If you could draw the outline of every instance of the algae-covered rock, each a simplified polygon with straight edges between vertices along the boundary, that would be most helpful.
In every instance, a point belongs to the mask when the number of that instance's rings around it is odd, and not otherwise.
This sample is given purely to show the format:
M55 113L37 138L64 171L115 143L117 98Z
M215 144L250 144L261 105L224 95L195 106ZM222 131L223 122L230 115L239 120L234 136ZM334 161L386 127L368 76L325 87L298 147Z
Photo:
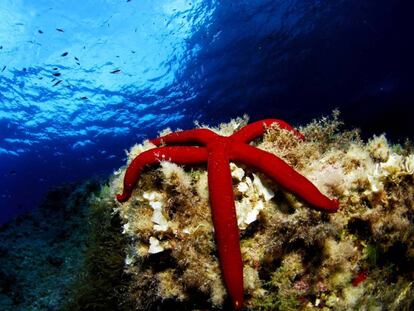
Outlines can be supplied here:
M249 310L375 310L408 310L413 307L414 287L414 169L412 147L394 145L382 135L365 142L360 139L357 131L343 131L336 112L331 118L323 118L299 129L307 138L302 141L295 139L292 133L273 126L267 129L263 137L253 143L256 147L277 155L314 183L326 196L339 198L340 208L337 213L327 214L310 209L308 205L283 189L264 175L237 163L231 165L244 269L245 308ZM147 168L128 202L120 204L115 199L116 194L122 192L122 183L126 166L115 172L108 189L95 198L95 207L120 216L120 233L125 239L123 265L124 273L129 276L125 297L136 310L180 308L178 309L222 309L230 306L219 266L209 205L206 166L180 166L162 161L159 166ZM222 135L229 135L247 123L247 118L240 118L212 130ZM141 152L156 147L147 141L130 149L128 163Z

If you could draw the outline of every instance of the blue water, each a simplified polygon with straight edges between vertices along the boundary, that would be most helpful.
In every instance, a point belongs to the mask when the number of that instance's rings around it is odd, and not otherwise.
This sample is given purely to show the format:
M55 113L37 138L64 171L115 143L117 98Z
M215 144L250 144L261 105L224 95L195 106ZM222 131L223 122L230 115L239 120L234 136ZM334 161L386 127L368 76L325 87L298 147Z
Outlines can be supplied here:
M106 176L124 163L125 149L165 128L191 128L194 120L214 124L248 113L252 120L268 117L278 117L295 124L303 124L339 107L348 126L359 126L368 135L385 132L395 139L414 136L411 126L410 108L414 101L413 25L412 21L413 1L365 0L332 1L304 0L273 1L91 0L73 1L31 0L0 0L0 224L15 215L35 208L47 190L60 184L96 176Z

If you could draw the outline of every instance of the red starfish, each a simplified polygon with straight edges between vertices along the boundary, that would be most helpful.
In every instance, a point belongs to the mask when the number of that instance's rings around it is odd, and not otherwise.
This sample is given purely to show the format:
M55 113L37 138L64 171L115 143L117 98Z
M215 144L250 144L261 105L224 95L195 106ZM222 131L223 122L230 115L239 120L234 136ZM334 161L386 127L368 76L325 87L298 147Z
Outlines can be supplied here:
M275 119L266 119L248 125L228 137L220 136L207 129L196 129L172 133L150 141L157 146L163 144L194 144L199 146L164 146L148 150L140 154L132 161L125 174L123 193L116 196L119 202L124 202L129 199L142 171L145 166L158 163L163 160L169 161L179 164L197 164L207 162L208 170L208 180L212 219L215 230L215 236L223 279L234 308L239 310L243 304L243 266L240 248L239 233L234 200L232 179L229 161L244 163L267 175L286 190L296 195L308 203L315 209L327 212L335 212L339 206L337 199L331 200L325 196L308 180L297 172L277 156L249 145L248 142L258 137L264 133L265 128L276 122L280 128L292 131L299 140L304 138L302 134L283 121Z

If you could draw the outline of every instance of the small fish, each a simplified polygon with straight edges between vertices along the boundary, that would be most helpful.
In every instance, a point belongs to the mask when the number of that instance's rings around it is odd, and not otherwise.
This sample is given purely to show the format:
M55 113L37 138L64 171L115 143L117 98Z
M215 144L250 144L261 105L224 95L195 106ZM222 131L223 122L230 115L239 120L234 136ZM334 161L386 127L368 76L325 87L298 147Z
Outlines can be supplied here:
M41 46L41 44L32 40L30 40L26 42L33 44L40 46Z
M56 67L54 67L53 70L58 70L58 68Z
M40 34L43 34L43 31L42 30L38 30L39 35Z
M83 100L88 100L88 97L86 96L84 96L79 99Z
M136 52L132 50L131 49L131 53L135 54Z
M59 28L56 28L56 30L60 32L64 32L64 30Z
M78 65L80 65L80 63L78 62L75 63Z
M112 74L116 74L121 72L121 70L120 69L116 69L116 70L109 72Z
M4 72L4 70L5 70L7 66L5 64L3 68L2 67L2 72Z
M53 76L57 77L61 76L61 73L54 73Z
M62 82L62 80L60 80L56 82L53 86L53 87L56 86Z
M3 46L0 46L0 49L3 49Z
M63 57L64 57L68 55L68 52L64 52L64 53L60 55Z
M73 58L77 61L78 61L80 60L76 57Z

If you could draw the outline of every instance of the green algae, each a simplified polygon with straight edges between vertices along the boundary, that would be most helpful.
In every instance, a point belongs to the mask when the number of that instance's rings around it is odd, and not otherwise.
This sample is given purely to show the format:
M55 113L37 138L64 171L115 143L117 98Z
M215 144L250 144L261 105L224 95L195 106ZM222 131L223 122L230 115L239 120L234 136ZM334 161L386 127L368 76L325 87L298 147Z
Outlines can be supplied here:
M109 205L102 204L99 200L93 199L90 202L90 209L88 223L90 235L88 237L88 247L84 257L84 264L79 274L77 282L72 288L71 298L62 310L131 310L128 301L128 288L129 276L123 273L125 257L126 241L125 237L121 234L122 226L118 215L113 213ZM107 197L109 194L108 185L103 185L100 193L97 197Z

